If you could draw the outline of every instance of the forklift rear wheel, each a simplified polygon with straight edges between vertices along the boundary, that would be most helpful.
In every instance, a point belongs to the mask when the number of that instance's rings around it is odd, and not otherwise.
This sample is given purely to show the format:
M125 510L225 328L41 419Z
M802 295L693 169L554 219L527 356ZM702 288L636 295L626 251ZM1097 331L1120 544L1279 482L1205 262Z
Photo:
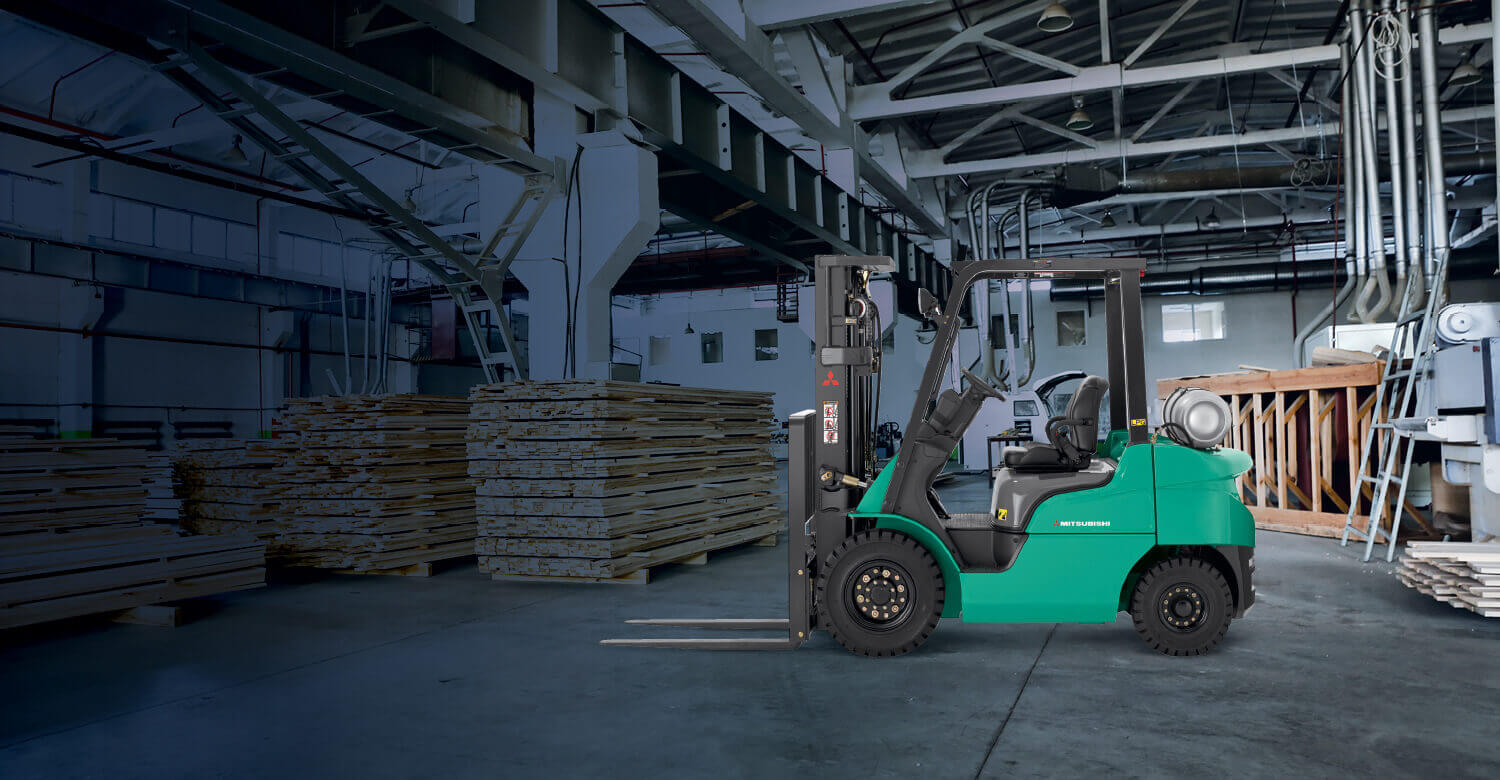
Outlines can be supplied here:
M932 555L912 538L892 531L876 529L851 536L830 554L817 581L817 600L820 622L844 648L864 656L887 657L908 653L921 645L934 629L942 613L945 592L942 573Z
M1136 630L1152 649L1171 656L1201 655L1211 650L1221 641L1231 621L1233 602L1228 582L1218 568L1208 561L1194 557L1173 557L1157 563L1142 574L1132 596L1130 612Z

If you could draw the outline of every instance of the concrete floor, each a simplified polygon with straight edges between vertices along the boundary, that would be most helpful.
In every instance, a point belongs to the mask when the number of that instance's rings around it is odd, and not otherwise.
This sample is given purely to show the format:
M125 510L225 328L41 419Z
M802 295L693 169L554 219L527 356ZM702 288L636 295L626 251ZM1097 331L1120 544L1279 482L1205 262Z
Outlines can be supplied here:
M600 647L600 637L648 634L619 624L624 617L772 616L784 607L784 548L748 548L717 554L706 568L669 567L649 587L500 584L464 564L428 579L335 576L212 599L210 614L174 629L80 622L1 636L0 777L775 777L953 777L1133 775L1500 777L1500 622L1453 609L1401 587L1385 563L1365 564L1330 540L1262 532L1257 560L1259 603L1211 657L1176 659L1150 653L1123 617L1113 625L965 625L947 620L917 654L877 661L849 655L823 634L797 652L713 653Z

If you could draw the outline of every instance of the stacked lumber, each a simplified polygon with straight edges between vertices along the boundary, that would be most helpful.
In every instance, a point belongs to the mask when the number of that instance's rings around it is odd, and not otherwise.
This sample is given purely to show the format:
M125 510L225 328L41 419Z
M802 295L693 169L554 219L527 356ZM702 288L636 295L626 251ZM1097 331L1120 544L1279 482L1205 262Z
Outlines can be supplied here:
M1352 502L1358 527L1365 528L1374 496L1369 483L1358 480L1361 464L1375 461L1379 446L1362 452L1365 435L1385 418L1375 401L1385 363L1377 361L1289 370L1244 372L1158 380L1158 396L1163 399L1182 386L1199 387L1218 394L1231 407L1232 429L1224 445L1245 451L1252 459L1252 468L1236 480L1242 499L1255 517L1257 528L1328 537L1340 537ZM1425 532L1432 532L1429 520L1407 500L1401 510ZM1391 435L1389 429L1376 429L1381 440ZM1392 517L1389 506L1383 517Z
M190 537L169 526L146 522L148 455L144 450L113 440L0 440L0 629L261 586L265 583L264 545L247 536Z
M1467 609L1486 617L1500 617L1500 543L1415 542L1409 544L1400 559L1397 575L1404 585L1458 608Z
M283 441L212 439L180 443L181 449L174 463L174 480L176 496L180 501L180 525L191 532L204 534L243 533L268 541L276 535L280 508L278 475L275 470L285 462L293 445Z
M782 522L781 502L775 497L775 461L770 449L773 417L771 394L607 381L547 381L500 384L474 388L468 435L468 471L476 481L480 567L497 578L547 577L591 581L647 581L650 567L703 556L709 551L753 541L773 540Z
M173 459L169 453L158 452L148 455L143 482L147 492L145 517L150 520L176 524L181 518L182 501L176 494Z
M420 395L328 397L290 400L276 425L291 440L282 460L270 473L278 486L276 535L271 544L274 557L284 564L363 572L427 573L430 562L473 555L476 530L472 484L468 476L465 449L469 404L464 398Z

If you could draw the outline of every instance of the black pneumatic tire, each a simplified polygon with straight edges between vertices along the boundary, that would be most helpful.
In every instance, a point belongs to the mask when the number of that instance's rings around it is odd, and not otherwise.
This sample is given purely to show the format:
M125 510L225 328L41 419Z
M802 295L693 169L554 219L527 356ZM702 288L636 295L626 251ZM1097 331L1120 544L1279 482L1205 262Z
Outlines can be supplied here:
M1213 649L1223 638L1232 619L1233 603L1229 584L1220 570L1210 562L1197 557L1175 557L1157 563L1142 574L1131 597L1130 612L1137 633L1156 651L1173 656L1201 655Z
M878 529L857 534L843 541L827 558L816 583L816 599L820 624L847 650L870 657L887 657L905 654L919 647L935 628L943 610L945 590L942 574L933 556L912 538L893 531Z

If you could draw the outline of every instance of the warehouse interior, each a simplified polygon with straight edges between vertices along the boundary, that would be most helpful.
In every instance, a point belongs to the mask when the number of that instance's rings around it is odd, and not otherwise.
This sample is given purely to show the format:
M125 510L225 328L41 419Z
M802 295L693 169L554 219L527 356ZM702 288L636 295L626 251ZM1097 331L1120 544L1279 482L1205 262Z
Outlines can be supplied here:
M15 704L0 715L0 776L264 776L765 777L806 770L830 777L1497 775L1500 674L1486 659L1500 631L1500 155L1499 1L1273 0L0 0L0 570L0 677Z

